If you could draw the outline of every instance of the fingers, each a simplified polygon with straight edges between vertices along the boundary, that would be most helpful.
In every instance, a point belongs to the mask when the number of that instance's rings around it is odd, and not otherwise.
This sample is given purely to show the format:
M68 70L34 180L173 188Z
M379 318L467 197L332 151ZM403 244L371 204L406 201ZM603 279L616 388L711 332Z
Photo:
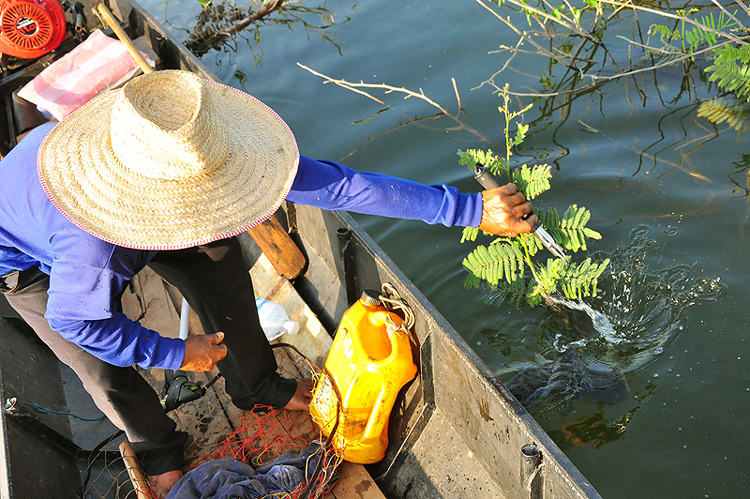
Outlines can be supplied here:
M215 334L191 336L185 340L185 353L181 369L188 371L196 371L203 372L212 370L216 365L216 363L226 357L227 353L227 346L219 344L225 335L220 332Z
M511 228L509 233L503 234L510 237L514 237L520 234L532 232L535 228L538 221L538 217L534 214L531 214L528 218L524 220L519 218L511 224Z
M522 203L522 204L515 206L514 210L515 214L519 216L522 220L526 220L533 212L533 208L531 204L527 202Z
M526 200L525 196L522 193L518 192L509 197L510 204L514 207L519 207L525 205L532 206Z
M531 232L537 221L536 216L530 215L534 209L514 184L507 184L497 188L482 191L483 205L482 219L479 228L484 231L503 236L513 237L519 234ZM530 217L523 221L524 216Z
M212 334L206 335L206 337L211 344L216 345L222 341L223 341L224 337L224 333L222 332L217 332Z
M499 189L504 195L511 196L519 191L518 190L517 186L513 183L509 183L499 187Z

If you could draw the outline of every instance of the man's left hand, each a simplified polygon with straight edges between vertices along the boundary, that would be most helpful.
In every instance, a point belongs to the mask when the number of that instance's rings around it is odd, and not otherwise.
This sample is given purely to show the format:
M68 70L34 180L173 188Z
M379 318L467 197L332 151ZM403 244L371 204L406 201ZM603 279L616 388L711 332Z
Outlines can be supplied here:
M513 237L523 233L528 233L533 230L537 222L537 216L533 214L524 220L523 217L531 214L533 210L532 206L518 190L516 184L510 183L503 186L482 191L483 203L482 217L479 229L496 235Z

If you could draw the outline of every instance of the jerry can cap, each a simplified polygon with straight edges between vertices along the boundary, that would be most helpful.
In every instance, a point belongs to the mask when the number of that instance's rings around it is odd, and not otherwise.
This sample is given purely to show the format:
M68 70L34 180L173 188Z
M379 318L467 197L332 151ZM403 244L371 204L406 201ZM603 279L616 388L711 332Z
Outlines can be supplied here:
M374 290L364 290L361 295L360 299L366 304L373 306L382 306L382 303L379 297L380 295L378 291Z

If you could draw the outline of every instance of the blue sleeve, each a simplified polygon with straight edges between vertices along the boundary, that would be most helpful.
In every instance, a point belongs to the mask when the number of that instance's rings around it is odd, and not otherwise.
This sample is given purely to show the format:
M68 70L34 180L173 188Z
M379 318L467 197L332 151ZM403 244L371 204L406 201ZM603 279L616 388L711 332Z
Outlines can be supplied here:
M76 344L101 360L117 366L129 366L136 362L141 368L155 367L178 370L184 358L185 344L181 339L167 338L131 320L118 310L114 300L134 273L124 270L103 268L59 258L52 264L46 317L52 329L58 332L67 340Z
M286 199L294 203L314 206L329 210L345 210L358 213L424 221L429 224L442 224L448 226L467 226L476 227L480 224L483 208L481 193L471 194L459 193L456 188L442 184L429 186L408 180L381 174L358 172L333 161L314 160L301 155L297 177Z

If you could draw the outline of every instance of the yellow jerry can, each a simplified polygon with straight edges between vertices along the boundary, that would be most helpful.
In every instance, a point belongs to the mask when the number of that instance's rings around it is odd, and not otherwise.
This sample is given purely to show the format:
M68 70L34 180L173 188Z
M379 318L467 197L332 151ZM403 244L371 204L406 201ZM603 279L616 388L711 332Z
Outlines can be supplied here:
M344 313L325 364L330 377L323 376L315 388L310 407L311 414L327 438L335 428L337 409L337 391L341 399L341 405L332 443L335 448L343 453L343 459L350 462L366 464L378 462L384 457L388 442L388 424L390 414L400 389L415 376L417 371L407 333L396 328L402 323L398 315L384 309L375 291L365 291L360 299Z

